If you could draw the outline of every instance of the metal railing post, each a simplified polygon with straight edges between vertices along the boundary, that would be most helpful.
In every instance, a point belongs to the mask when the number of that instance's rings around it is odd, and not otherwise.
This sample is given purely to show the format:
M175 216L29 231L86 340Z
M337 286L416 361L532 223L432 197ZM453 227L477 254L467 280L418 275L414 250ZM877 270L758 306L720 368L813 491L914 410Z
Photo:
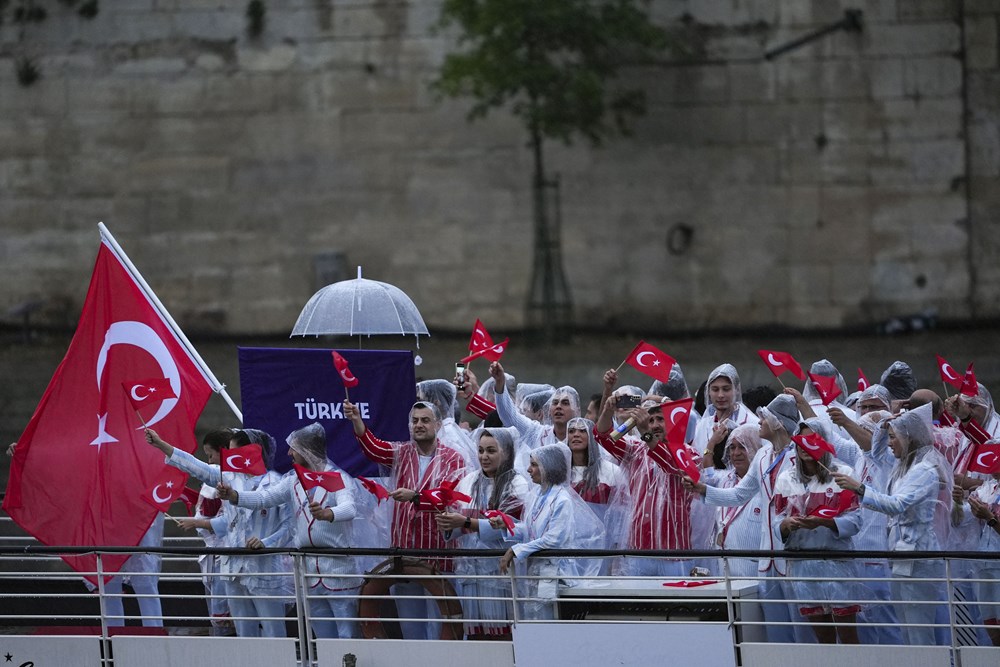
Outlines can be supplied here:
M311 643L312 639L307 596L307 589L304 578L304 568L302 562L305 556L294 552L292 555L295 595L297 610L297 621L300 644L300 660L302 667L312 666Z

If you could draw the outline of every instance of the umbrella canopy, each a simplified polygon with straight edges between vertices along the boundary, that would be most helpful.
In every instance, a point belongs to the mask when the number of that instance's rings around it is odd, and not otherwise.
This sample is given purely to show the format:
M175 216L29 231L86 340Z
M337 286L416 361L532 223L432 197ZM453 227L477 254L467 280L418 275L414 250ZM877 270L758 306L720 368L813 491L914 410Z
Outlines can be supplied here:
M397 334L430 335L418 310L411 299L401 290L391 284L361 278L361 267L358 267L358 278L351 280L341 281L324 287L311 297L301 312L291 334L293 336L320 335L370 335Z

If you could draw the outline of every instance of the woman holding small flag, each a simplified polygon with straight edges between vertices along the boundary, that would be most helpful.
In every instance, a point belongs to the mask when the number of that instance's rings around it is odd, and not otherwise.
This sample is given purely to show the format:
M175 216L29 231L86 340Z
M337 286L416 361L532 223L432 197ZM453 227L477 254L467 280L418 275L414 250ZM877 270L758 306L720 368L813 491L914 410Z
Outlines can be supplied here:
M1000 465L994 455L993 462L994 470L988 479L970 494L968 502L972 514L977 520L981 531L977 547L978 551L991 552L1000 551ZM1000 561L984 561L974 562L974 578L981 580L976 585L976 595L980 603L980 611L991 642L995 646L1000 646ZM1000 447L1000 439L991 439L984 444Z
M256 637L285 637L285 599L292 591L289 558L278 553L259 556L237 555L220 555L220 571L223 575L229 605L239 636ZM275 448L275 441L268 433L255 429L235 430L218 468L214 467L163 441L154 430L146 428L145 441L164 452L167 463L220 490L225 486L243 492L267 490L280 484L281 474L271 469ZM211 521L212 528L217 536L224 536L226 547L256 549L288 546L290 542L290 514L280 506L272 509L249 510L228 504L223 504L223 513Z
M842 488L851 490L859 496L862 505L889 515L890 546L902 555L892 562L892 592L897 612L904 624L903 631L905 642L910 645L931 645L935 643L934 621L938 606L927 602L943 602L947 597L944 583L945 569L942 561L906 559L903 555L919 551L937 551L946 537L935 533L935 525L942 526L942 521L935 521L935 514L950 513L952 480L951 468L933 446L931 405L927 404L887 421L889 445L897 461L890 476L886 493L882 493L847 475L834 473L835 482ZM925 577L939 581L919 581Z
M775 501L779 521L778 528L786 550L792 551L815 550L851 550L852 538L861 529L862 519L857 498L852 491L841 491L832 477L834 473L849 475L853 469L833 459L834 448L828 441L829 433L822 419L807 419L793 439L796 444L794 466L785 469L778 477L775 487ZM819 643L859 644L856 617L861 608L855 601L859 599L858 593L849 582L858 576L852 560L792 560L788 564L788 575L801 615L809 620ZM800 578L812 578L816 580L805 581Z
M510 541L516 542L500 560L500 571L505 574L513 562L526 563L528 579L522 579L525 589L519 595L523 600L524 617L531 619L554 619L556 602L560 581L570 586L584 585L581 577L596 576L602 563L596 559L527 558L538 550L555 548L580 549L601 549L604 543L604 529L601 521L569 485L571 452L565 444L543 445L532 451L528 471L534 485L526 502L522 520L516 523ZM495 530L505 529L503 518L498 516L489 520Z
M219 488L219 495L238 507L255 510L285 506L293 516L294 546L301 548L321 548L342 549L357 546L353 539L353 520L357 514L354 480L327 457L327 442L325 430L317 422L289 434L287 441L296 474L283 477L280 483L265 490L241 492L230 487ZM355 574L360 570L353 556L310 556L303 559L312 629L317 638L356 638L357 594L363 580Z
M504 539L516 519L521 519L529 482L514 469L516 431L510 428L488 428L480 432L478 444L479 469L464 476L455 490L470 497L469 501L460 503L454 511L446 510L435 517L438 525L445 533L446 539L450 539L455 531L460 531L459 547L466 549L501 549L506 547ZM503 600L511 595L510 579L501 576L496 558L459 558L455 574L486 578L467 578L462 580L464 618L468 619L465 630L468 639L504 639L510 637L510 625L506 621L512 618L510 606ZM498 530L490 526L489 519L494 516L500 517L507 524Z

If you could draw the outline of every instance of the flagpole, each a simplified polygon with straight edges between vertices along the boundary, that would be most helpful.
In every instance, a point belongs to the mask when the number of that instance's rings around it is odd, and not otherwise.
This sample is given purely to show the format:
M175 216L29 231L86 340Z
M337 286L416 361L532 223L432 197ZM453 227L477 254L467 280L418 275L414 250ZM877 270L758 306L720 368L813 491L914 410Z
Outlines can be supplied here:
M153 291L103 222L99 222L98 225L102 241L106 242L114 254L123 265L179 341L185 348L205 379L216 393L222 396L242 424L243 420L242 413L225 389L225 385L219 381Z

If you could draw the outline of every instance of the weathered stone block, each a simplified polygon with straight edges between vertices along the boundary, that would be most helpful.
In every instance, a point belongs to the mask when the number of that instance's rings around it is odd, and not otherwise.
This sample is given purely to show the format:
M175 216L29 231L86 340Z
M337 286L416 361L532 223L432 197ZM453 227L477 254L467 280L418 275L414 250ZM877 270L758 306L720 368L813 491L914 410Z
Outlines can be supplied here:
M940 57L923 59L914 58L906 60L904 64L904 88L906 95L918 97L936 97L957 96L961 94L963 77L961 61L953 57Z
M890 144L883 150L873 151L870 158L869 165L872 183L876 185L930 182L949 183L964 173L964 144L960 139Z
M776 96L776 85L774 69L770 64L764 63L745 64L741 63L729 64L728 76L730 89L730 100L738 102L750 102L773 101Z
M965 21L965 57L966 67L971 70L990 70L998 68L998 32L997 15L967 17Z

